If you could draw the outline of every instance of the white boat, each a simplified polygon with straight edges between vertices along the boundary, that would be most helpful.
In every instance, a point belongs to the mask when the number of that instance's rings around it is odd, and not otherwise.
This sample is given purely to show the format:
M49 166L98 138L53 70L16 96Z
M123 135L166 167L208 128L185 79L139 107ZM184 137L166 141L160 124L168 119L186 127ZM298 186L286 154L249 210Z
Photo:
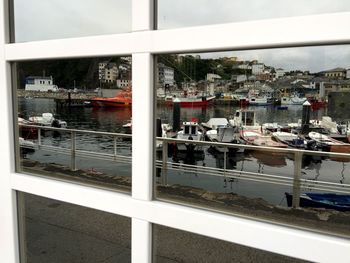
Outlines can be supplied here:
M272 98L265 96L261 96L257 97L253 96L254 97L249 97L249 105L254 106L264 106L273 104L273 102Z
M210 130L206 132L206 135L209 140L213 142L227 143L232 144L244 144L244 143L240 138L237 127L225 126L227 127L219 127L216 129ZM244 152L243 148L224 147L218 146L210 146L212 147L216 150L220 152Z
M281 97L281 105L301 105L308 99L305 97L300 97L296 95L291 95L293 96L290 96L286 97L288 96Z
M35 143L29 140L27 140L21 137L19 137L19 144L21 152L24 153L34 152L35 150Z
M310 132L308 135L310 139L311 139L317 142L322 149L327 151L334 152L350 153L350 145L349 143L345 143L334 139L329 136L320 133L314 132Z
M287 146L288 145L272 140L271 136L265 135L262 134L262 133L255 131L246 130L242 130L241 132L241 136L243 140L244 140L249 144L257 146L272 147L282 148L286 148Z
M307 141L304 139L303 139L297 135L289 132L273 132L272 135L273 138L277 141L285 144L291 147L295 148L299 148L303 149L307 148Z
M207 129L216 129L220 127L224 127L228 126L229 123L227 119L225 118L210 118L208 122L200 124Z
M60 128L65 128L67 127L67 123L64 121L54 118L53 114L51 113L43 113L42 116L38 116L30 117L28 119L29 121L36 125L44 126L48 126Z
M176 137L177 139L188 140L199 141L203 141L204 137L203 138L203 133L199 131L199 126L197 122L191 122L183 122L183 129L178 132ZM187 143L176 143L178 151L191 150L201 150L202 146L197 144Z
M232 127L237 127L244 130L245 129L260 131L261 131L261 126L260 124L256 122L256 118L255 111L251 110L239 109L238 111L237 109L233 118L229 120L230 125L234 126Z

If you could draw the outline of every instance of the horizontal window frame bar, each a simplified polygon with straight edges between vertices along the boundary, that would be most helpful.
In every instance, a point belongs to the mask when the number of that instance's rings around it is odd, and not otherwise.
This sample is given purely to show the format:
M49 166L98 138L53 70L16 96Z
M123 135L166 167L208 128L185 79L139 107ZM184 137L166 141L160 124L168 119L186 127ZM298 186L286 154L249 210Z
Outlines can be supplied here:
M328 235L324 235L308 231L232 216L160 201L142 201L122 193L107 191L93 187L77 185L35 176L13 173L11 177L11 184L13 189L19 191L95 209L170 227L239 244L280 254L318 262L332 262L335 258L339 262L346 262L350 255L350 240ZM264 238L256 238L257 236L264 237L269 237L268 241ZM289 248L293 246L293 251Z
M133 53L150 53L154 54L169 53L209 52L231 50L241 50L288 47L346 44L350 43L350 35L347 28L350 23L350 12L283 18L213 25L162 30L135 31L130 33L63 39L7 44L5 46L5 61L23 61L28 60L73 58L129 55ZM310 28L314 29L310 33Z

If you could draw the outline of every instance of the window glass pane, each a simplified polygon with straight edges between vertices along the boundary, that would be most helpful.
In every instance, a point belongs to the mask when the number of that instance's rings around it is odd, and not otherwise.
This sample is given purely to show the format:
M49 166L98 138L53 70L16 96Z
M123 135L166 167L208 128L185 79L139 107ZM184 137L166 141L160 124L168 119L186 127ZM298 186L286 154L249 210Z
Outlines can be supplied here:
M213 1L193 0L189 1L185 0L176 1L168 0L158 0L158 29L164 29L188 26L194 26L234 22L284 17L310 15L315 14L341 12L350 11L350 3L346 0L322 0L324 1L312 0L307 1L301 0L287 0L283 1L265 0L223 0Z
M349 227L350 205L350 110L350 45L328 46L303 47L189 54L166 54L157 56L158 69L156 78L157 100L156 116L157 122L155 196L160 199L183 203L257 219L261 219L290 225L307 227L314 230L350 237ZM168 79L162 78L164 69L172 73Z
M131 109L132 96L131 85L131 57L114 57L112 58L98 58L20 62L13 64L15 78L14 82L17 106L15 110L18 114L18 128L19 148L17 162L18 171L40 174L80 182L87 182L106 187L114 187L130 192L131 182Z
M153 225L153 262L161 263L182 262L262 262L284 262L288 263L307 262L305 261L285 256L232 243L188 232L159 225Z
M37 40L41 40L98 35L127 32L131 31L131 0L104 0L102 5L101 1L93 0L76 0L72 1L66 0L53 0L49 1L31 0L13 0L14 26L13 30L14 34L15 42L23 42Z
M87 262L131 262L131 222L130 218L119 216L96 210L66 203L59 201L23 193L18 193L19 219L20 232L21 262Z

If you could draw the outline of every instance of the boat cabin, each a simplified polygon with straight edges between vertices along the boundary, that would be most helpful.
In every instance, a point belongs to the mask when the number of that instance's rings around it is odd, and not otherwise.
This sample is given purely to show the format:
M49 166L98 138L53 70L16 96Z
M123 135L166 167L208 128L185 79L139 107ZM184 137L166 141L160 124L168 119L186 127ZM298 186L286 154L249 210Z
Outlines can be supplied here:
M198 133L198 123L196 122L184 122L183 124L183 128L184 134L195 135L199 134Z
M232 126L258 126L258 124L256 122L255 111L251 110L237 110L234 116L233 123L235 124ZM232 125L232 122L231 123Z

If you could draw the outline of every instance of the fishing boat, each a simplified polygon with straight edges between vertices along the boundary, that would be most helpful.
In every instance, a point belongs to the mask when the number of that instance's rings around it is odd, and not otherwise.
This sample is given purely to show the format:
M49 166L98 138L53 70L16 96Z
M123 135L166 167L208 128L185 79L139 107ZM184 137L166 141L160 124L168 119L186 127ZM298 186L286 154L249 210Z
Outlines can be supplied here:
M199 141L203 141L204 137L202 132L199 131L199 127L198 122L194 121L189 121L191 122L183 122L183 126L182 130L179 131L176 136L176 139L189 140L193 140L194 142ZM176 144L179 151L186 151L184 150L192 151L201 150L202 147L197 144L191 143L184 143L180 142Z
M187 95L189 96L173 97L167 97L165 101L166 105L171 105L173 104L175 99L177 99L177 102L179 102L181 107L199 107L208 106L215 98L215 96L205 96Z
M279 142L280 142L294 148L305 149L306 149L308 145L306 140L295 134L288 132L273 132L272 134L272 138Z
M31 153L35 151L35 146L34 142L33 142L29 140L27 140L21 137L19 137L19 144L21 153L24 154Z
M321 208L332 209L340 211L350 211L350 195L343 194L325 193L304 193L300 195L300 207L306 207ZM285 193L287 199L287 203L290 208L292 204L293 195L289 193Z
M315 132L309 132L308 137L316 142L321 149L326 151L335 152L346 153L350 153L350 145L349 143L345 143L334 139L327 135Z
M131 107L132 103L132 92L131 88L127 88L127 89L121 91L114 97L109 98L101 97L95 97L90 99L91 105L93 107Z
M305 97L300 97L294 94L295 95L281 97L281 105L301 105L308 99Z
M47 126L59 128L67 128L67 122L59 119L55 118L52 113L42 113L42 115L41 116L37 116L29 117L28 119L31 124L41 126Z
M204 123L201 123L202 127L203 127L208 130L216 129L220 127L224 127L228 126L229 123L227 119L225 118L210 118L208 122Z
M273 104L273 99L269 97L265 96L261 96L257 97L253 96L254 97L249 97L249 105L254 106L265 106Z
M239 109L238 111L237 109L233 118L229 120L230 125L234 127L238 127L241 129L254 130L261 131L261 127L259 123L256 122L256 118L255 111L253 110Z
M225 127L218 127L215 129L207 131L206 134L207 137L210 141L215 142L234 144L246 144L240 138L239 133L237 127L227 126ZM244 152L244 148L237 148L229 147L217 146L213 145L211 147L220 152L228 152L233 153L240 152L240 153Z
M247 144L258 146L272 147L283 148L287 148L287 145L276 141L272 140L271 136L267 135L263 135L263 134L257 131L253 130L242 130L240 133L243 140L247 142Z

